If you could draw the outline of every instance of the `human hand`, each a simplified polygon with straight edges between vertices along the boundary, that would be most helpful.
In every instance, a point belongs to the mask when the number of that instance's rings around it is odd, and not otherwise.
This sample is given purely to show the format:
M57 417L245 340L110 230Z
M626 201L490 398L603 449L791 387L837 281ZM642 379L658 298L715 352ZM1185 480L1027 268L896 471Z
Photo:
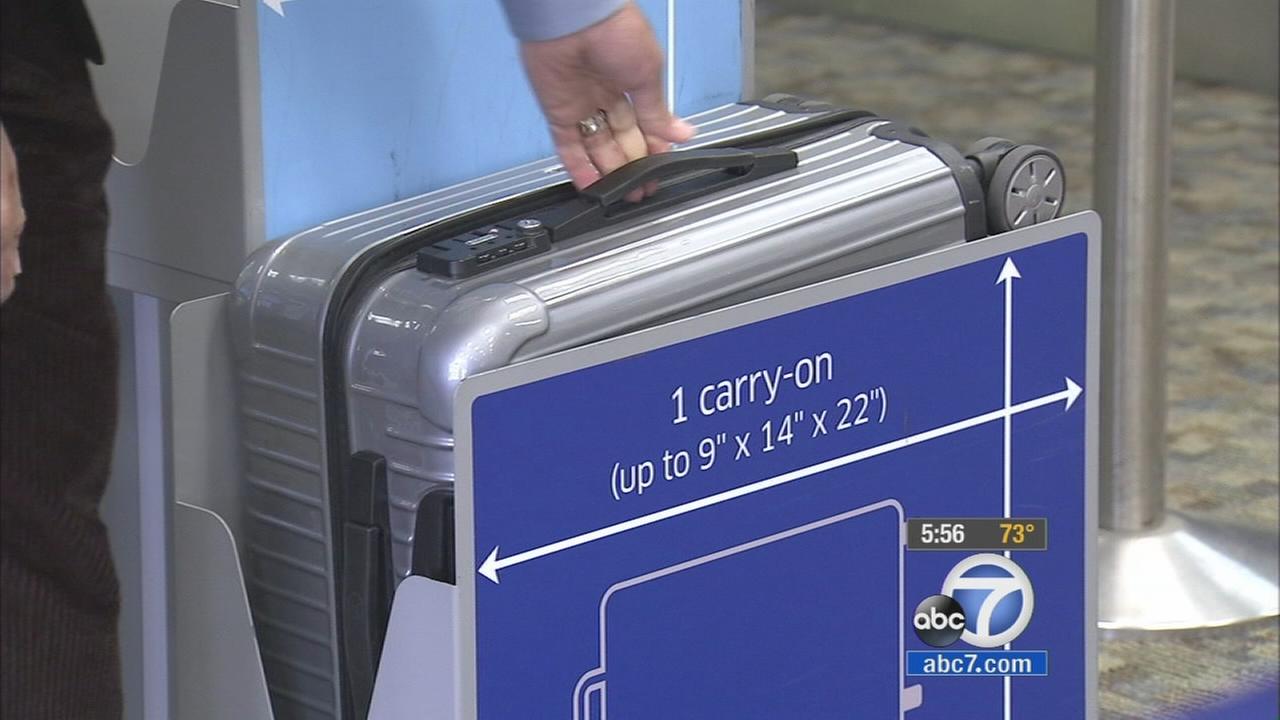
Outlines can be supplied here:
M694 135L694 127L672 115L665 105L662 75L664 56L646 19L634 3L629 2L607 19L573 34L550 40L522 43L521 51L526 72L549 124L556 150L575 186L583 188L633 159L668 150L671 143L687 141ZM596 133L585 133L579 123L595 115L604 110L606 120ZM655 188L651 187L628 194L628 200L636 201Z
M16 278L21 272L19 253L19 241L25 222L25 216L19 186L16 158L6 132L0 125L0 302L7 300L13 291Z

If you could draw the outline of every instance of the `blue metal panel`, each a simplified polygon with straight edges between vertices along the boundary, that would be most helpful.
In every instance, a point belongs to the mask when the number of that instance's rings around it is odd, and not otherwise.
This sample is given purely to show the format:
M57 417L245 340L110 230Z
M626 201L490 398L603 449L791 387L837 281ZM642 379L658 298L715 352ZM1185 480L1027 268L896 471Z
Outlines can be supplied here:
M258 5L266 235L271 239L340 216L438 188L552 153L546 128L529 89L497 0L450 2L443 0L400 0L396 2L344 2L340 0L292 0L281 5L283 16L263 4ZM676 20L678 110L687 113L737 99L741 88L740 3L732 0L703 0L682 4ZM640 3L665 47L668 0L644 0Z

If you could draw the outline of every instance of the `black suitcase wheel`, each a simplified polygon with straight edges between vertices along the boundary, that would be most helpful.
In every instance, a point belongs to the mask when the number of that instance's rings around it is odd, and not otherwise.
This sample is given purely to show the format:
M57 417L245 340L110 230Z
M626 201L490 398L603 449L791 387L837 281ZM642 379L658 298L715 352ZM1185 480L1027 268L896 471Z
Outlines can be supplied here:
M994 234L1024 227L1054 219L1060 215L1065 201L1065 180L1063 166L1057 156L1048 149L1033 145L1019 145L1012 148L1000 158L991 175L987 193L989 230Z

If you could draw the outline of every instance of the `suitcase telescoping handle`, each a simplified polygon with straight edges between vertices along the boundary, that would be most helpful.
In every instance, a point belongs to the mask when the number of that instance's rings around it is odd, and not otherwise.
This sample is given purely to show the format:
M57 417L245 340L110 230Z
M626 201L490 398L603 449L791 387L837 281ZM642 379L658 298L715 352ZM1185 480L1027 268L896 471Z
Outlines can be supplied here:
M581 191L577 200L562 207L544 222L555 242L608 226L638 214L650 212L695 197L701 197L726 188L749 182L797 167L799 158L793 150L776 147L754 149L730 148L704 148L656 154L635 160L609 174ZM688 180L660 189L658 193L638 203L623 202L627 194L651 182L699 172Z

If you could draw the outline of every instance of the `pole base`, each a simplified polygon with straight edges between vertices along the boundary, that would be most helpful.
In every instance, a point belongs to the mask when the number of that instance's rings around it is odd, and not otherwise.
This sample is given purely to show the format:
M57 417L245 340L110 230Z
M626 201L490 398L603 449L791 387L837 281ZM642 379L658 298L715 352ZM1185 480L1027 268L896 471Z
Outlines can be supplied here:
M1275 532L1263 532L1169 512L1161 525L1142 532L1101 531L1098 547L1099 592L1098 627L1108 630L1172 630L1215 627L1280 615L1280 536Z

